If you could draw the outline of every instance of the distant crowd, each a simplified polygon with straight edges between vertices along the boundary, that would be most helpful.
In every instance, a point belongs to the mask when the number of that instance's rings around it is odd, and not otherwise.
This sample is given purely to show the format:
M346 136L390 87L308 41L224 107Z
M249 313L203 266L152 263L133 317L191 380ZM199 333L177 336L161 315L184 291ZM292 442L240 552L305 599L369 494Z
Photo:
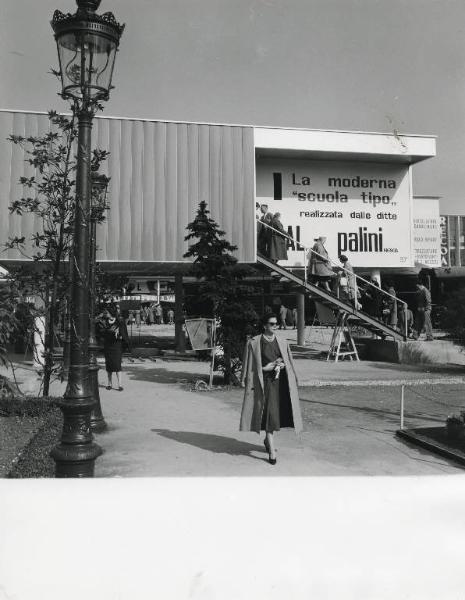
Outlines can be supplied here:
M143 305L138 309L129 310L126 322L129 325L134 325L139 328L143 324L147 325L162 324L167 324L174 325L174 311L171 307L167 310L165 312L160 304L153 303L148 305Z

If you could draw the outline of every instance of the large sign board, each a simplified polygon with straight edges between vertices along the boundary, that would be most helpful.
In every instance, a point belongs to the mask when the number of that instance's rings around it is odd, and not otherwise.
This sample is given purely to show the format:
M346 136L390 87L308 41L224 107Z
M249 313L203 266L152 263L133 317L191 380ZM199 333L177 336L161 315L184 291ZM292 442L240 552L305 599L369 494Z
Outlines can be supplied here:
M441 248L441 227L439 209L439 200L427 198L414 198L413 222L414 248L414 257L415 263L426 267L437 268L442 267Z
M409 171L408 166L381 163L258 158L256 172L256 200L261 204L267 204L271 213L279 212L285 229L291 237L310 247L319 236L325 236L327 240L325 245L332 260L337 263L339 254L347 255L352 265L358 267L382 267L413 266L412 199ZM290 244L288 251L288 261L280 264L287 265L303 265L304 253L297 246Z

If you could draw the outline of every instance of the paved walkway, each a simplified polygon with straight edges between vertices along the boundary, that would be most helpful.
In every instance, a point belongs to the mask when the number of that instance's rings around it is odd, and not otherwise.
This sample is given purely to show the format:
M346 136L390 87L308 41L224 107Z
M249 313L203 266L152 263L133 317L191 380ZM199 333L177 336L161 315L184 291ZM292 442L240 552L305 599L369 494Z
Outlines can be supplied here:
M374 385L373 376L377 375L386 380L386 365L370 363L348 363L337 366L310 360L296 360L299 377L324 382L337 376L341 378L338 386L301 387L301 405L306 429L298 438L291 430L283 430L277 435L278 461L276 467L268 464L260 436L237 431L243 394L241 389L217 389L207 392L192 391L195 378L208 373L208 363L158 361L154 363L129 364L125 366L124 392L101 388L101 398L104 415L109 424L109 431L96 437L106 452L96 464L96 477L159 476L213 476L404 475L463 474L463 470L447 461L406 445L393 435L399 427L399 407L400 389L394 381L408 379L420 394L406 393L406 420L411 424L441 422L449 412L461 406L464 383L446 384L451 373L438 371L430 374L434 383L419 385L418 381L426 378L421 369L406 368L388 369L389 385ZM358 385L345 385L343 380L349 373L353 382L358 376Z
M394 475L462 474L463 470L449 462L402 442L394 436L399 424L400 385L405 385L406 426L439 424L451 413L459 411L463 405L464 368L457 365L442 366L438 365L419 366L368 362L341 362L336 364L314 359L296 358L305 431L297 438L293 431L284 430L277 435L278 461L276 467L268 464L261 437L253 433L240 433L238 428L243 392L237 388L228 390L221 388L203 392L192 391L197 378L207 379L209 364L191 361L148 360L124 363L124 391L105 390L105 371L99 372L101 403L110 429L96 438L105 451L96 464L96 477L181 476ZM38 381L32 367L17 363L16 376L24 391L38 393ZM62 395L66 385L55 382L52 387L52 395ZM290 337L289 332L282 331L279 335Z

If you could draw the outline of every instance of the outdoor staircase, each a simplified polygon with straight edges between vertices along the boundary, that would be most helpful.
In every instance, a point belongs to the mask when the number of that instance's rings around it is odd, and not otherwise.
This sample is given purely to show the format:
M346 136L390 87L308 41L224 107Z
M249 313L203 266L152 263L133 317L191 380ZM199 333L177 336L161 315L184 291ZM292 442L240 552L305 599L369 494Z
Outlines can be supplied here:
M333 310L336 316L341 311L348 315L347 320L350 326L360 326L369 331L382 338L390 337L398 341L405 341L406 337L402 333L361 310L357 310L353 305L334 295L326 290L306 281L290 269L279 265L264 257L258 254L256 261L272 273L276 273L280 280L289 282L296 292L300 292L308 294L313 300L318 302Z

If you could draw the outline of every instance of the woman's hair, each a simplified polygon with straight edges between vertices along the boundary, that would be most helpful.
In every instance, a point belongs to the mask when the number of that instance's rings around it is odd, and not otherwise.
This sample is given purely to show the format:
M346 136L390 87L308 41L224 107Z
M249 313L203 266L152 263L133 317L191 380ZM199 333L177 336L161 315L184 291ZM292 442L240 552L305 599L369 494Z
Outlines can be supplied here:
M281 213L277 212L272 216L275 218L279 218L281 217Z
M268 322L270 318L275 318L276 320L276 315L272 312L266 312L263 316L260 321L262 327L263 329Z

